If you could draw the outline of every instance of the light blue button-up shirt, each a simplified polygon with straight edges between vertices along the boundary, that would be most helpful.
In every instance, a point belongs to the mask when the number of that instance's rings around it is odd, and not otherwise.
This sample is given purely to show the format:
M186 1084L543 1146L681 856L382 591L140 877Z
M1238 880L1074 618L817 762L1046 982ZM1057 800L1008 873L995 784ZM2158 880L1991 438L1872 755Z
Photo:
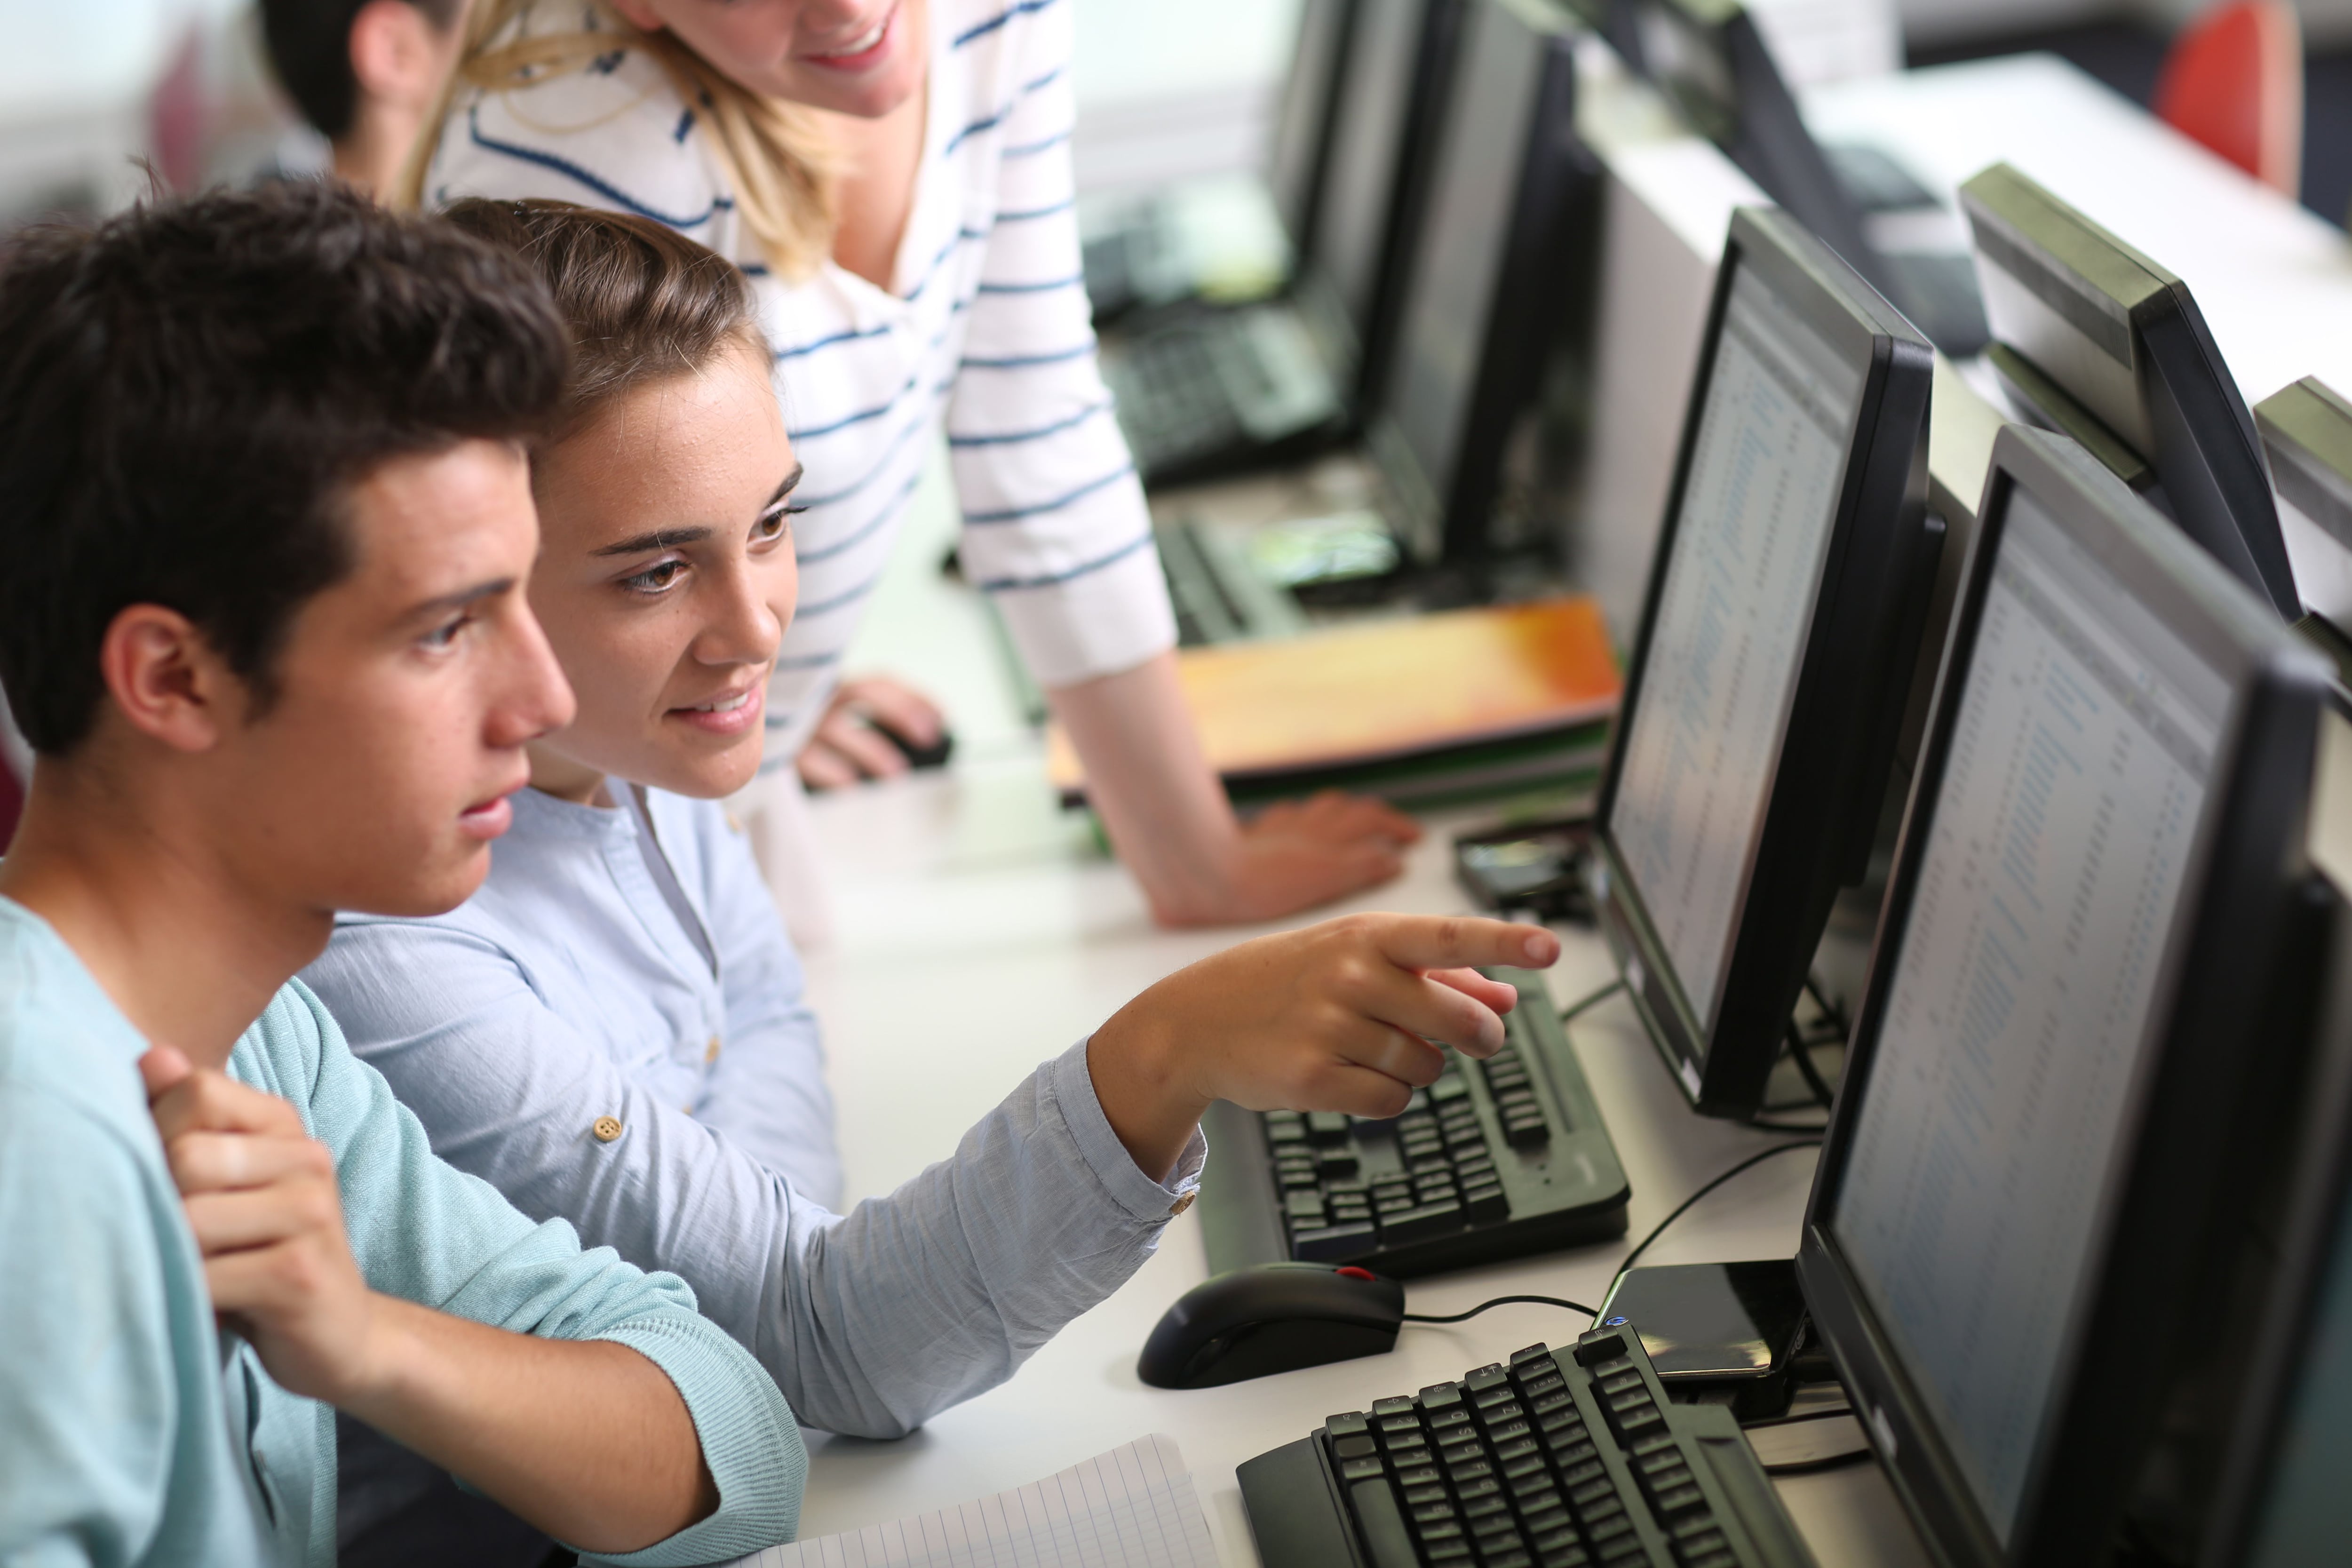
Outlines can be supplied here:
M247 1342L217 1332L200 1258L150 1113L136 1062L148 1045L51 928L17 904L0 898L0 1239L11 1262L0 1274L0 1562L24 1565L257 1564L328 1568L335 1562L336 1432L331 1410L278 1388ZM485 1184L432 1158L422 1131L374 1072L354 1060L317 999L298 984L284 988L234 1047L231 1076L289 1100L336 1160L347 1239L372 1288L478 1321L550 1338L616 1340L656 1362L683 1395L721 1497L717 1514L621 1563L700 1563L790 1538L797 1518L806 1459L792 1414L750 1356L696 1313L691 1294L677 1279L644 1273L604 1250L583 1251L569 1225L531 1222Z
M583 807L525 790L483 889L456 912L427 921L346 916L325 955L306 973L362 1058L383 1073L446 1160L489 1181L528 1214L569 1218L588 1240L685 1278L707 1313L760 1358L808 1426L856 1436L893 1436L1003 1379L1062 1325L1108 1295L1142 1263L1196 1180L1205 1150L1199 1134L1165 1183L1143 1173L1117 1138L1095 1095L1082 1042L1041 1067L968 1132L952 1156L845 1217L808 1190L835 1181L821 1067L797 964L746 845L718 806L612 782L615 808Z

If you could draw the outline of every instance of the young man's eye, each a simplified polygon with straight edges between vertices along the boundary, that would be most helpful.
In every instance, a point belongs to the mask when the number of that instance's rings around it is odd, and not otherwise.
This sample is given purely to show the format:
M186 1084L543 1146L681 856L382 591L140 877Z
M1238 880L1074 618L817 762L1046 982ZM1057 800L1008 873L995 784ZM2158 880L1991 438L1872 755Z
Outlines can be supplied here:
M682 561L669 560L657 563L644 571L623 579L622 586L632 591L650 594L667 591L684 573L687 565Z
M422 638L425 647L435 649L450 647L475 618L472 615L461 615L436 627Z

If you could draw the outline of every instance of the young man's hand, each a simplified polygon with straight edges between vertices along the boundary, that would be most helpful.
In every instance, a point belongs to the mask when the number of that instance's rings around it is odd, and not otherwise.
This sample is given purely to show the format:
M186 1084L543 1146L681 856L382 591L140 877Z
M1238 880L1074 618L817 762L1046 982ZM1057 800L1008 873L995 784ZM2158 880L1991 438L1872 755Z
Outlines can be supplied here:
M1434 1081L1444 1063L1435 1040L1484 1058L1505 1041L1501 1018L1517 1001L1514 987L1476 975L1471 966L1548 967L1559 957L1559 941L1542 928L1476 918L1368 914L1248 942L1181 971L1141 994L1094 1033L1087 1050L1090 1072L1106 1116L1142 1170L1164 1178L1210 1101L1227 1099L1249 1109L1335 1110L1370 1117L1396 1115L1416 1088Z
M377 1302L355 1264L346 1237L334 1162L327 1147L310 1137L293 1105L214 1071L194 1069L179 1050L159 1047L140 1059L152 1114L204 1262L215 1313L251 1342L274 1381L290 1392L339 1404L368 1381Z

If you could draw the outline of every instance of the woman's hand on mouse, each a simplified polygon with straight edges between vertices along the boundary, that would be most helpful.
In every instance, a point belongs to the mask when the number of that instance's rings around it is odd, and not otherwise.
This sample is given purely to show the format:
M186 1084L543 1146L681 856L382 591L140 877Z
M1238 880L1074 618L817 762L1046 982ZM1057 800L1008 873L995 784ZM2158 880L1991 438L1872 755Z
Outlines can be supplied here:
M909 771L905 753L876 727L885 725L918 746L934 746L945 731L945 721L938 707L925 695L887 676L846 679L833 693L825 713L794 763L804 785L813 792L842 787L866 780L894 777Z
M1559 939L1542 928L1478 918L1365 913L1247 942L1185 968L1145 991L1096 1031L1087 1047L1090 1074L1107 1118L1140 1168L1159 1178L1171 1169L1209 1103L1222 1098L1253 1110L1330 1110L1367 1116L1397 1115L1414 1089L1433 1081L1444 1065L1435 1040L1482 1058L1505 1042L1501 1017L1517 1001L1515 988L1475 973L1474 966L1547 967L1559 957Z

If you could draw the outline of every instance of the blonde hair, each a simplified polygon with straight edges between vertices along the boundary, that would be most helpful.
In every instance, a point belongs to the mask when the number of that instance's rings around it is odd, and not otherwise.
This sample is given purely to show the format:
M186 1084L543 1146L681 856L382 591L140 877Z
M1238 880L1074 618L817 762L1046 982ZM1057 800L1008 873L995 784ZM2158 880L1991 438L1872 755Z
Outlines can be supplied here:
M752 234L771 268L791 280L807 277L829 256L838 221L838 187L843 161L814 110L752 92L723 74L667 32L647 33L633 26L601 0L593 0L598 27L503 38L535 0L478 0L469 16L459 61L404 171L396 203L412 207L421 205L425 175L459 92L468 89L509 92L525 89L623 48L641 50L659 67L683 102L698 108L734 200L736 215Z

